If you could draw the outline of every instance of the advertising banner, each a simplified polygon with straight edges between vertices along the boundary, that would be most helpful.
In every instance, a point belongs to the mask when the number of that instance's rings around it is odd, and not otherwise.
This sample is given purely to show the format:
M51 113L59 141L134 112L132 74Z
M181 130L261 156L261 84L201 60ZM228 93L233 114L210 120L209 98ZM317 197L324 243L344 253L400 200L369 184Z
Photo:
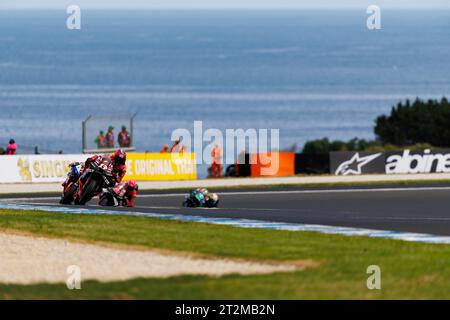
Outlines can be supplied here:
M305 154L295 153L295 174L330 174L330 156L328 153L320 154Z
M63 182L65 179L69 170L68 165L72 162L83 162L92 155L84 154L86 155L24 155L0 156L0 183L38 183ZM152 180L179 180L196 179L197 177L195 158L195 154L189 153L177 154L127 153L127 174L124 180L135 180L139 181Z
M331 172L337 175L354 175L375 173L398 174L436 173L450 173L450 150L433 150L427 149L422 151L413 151L407 150L377 153L355 152L332 152L330 155L330 162Z
M366 174L385 173L385 157L383 153L354 152L330 152L330 169L332 174L339 175L355 175Z
M290 152L271 152L267 153L250 154L251 174L252 177L272 177L291 176L295 175L295 154Z
M385 170L387 174L406 174L429 173L450 173L450 150L443 150L435 151L427 149L423 151L413 151L407 150L396 152L385 152L386 162Z
M163 153L129 153L127 156L127 173L124 180L148 181L151 180L190 180L197 179L195 153L183 153L179 154Z
M4 156L0 156L0 183L18 183L22 182L29 183L63 182L67 175L69 163L77 161L80 162L85 160L91 155L18 155L10 156L6 155Z

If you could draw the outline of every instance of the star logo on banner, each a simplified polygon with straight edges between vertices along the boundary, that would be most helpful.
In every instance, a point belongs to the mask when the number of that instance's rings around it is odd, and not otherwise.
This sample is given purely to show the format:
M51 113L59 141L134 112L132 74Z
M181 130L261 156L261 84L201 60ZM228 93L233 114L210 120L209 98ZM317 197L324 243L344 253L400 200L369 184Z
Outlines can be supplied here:
M359 175L363 172L361 172L362 167L369 163L380 156L382 154L380 153L379 153L362 157L359 156L359 153L356 153L351 159L347 161L342 163L338 168L335 173L337 175L347 175L352 174Z

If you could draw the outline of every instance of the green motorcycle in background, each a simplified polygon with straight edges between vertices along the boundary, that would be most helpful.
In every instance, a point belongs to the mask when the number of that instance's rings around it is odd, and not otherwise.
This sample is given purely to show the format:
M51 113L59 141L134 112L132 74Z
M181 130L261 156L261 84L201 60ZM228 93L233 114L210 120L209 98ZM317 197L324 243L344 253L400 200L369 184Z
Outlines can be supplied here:
M214 208L218 207L219 201L219 196L215 193L209 193L208 189L202 188L198 188L194 190L191 190L189 194L187 194L183 203L183 207L198 208Z

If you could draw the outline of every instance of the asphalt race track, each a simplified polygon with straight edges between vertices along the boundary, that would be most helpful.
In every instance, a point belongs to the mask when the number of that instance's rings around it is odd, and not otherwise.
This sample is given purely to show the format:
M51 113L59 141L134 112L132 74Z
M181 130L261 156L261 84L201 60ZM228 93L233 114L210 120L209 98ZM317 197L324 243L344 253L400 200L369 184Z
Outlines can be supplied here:
M208 217L221 217L260 220L275 222L281 222L364 228L383 230L435 234L450 236L450 185L435 185L431 186L397 187L387 186L348 188L293 188L283 189L277 188L265 189L214 191L219 193L220 199L220 209L194 209L182 208L181 204L184 198L184 194L178 191L153 193L147 192L140 194L136 202L136 207L131 210L138 212L180 214ZM36 195L14 200L10 197L1 201L27 204L58 205L58 197L45 197ZM96 202L92 201L89 206L96 207ZM125 210L121 208L110 208L114 210ZM124 209L130 211L129 207Z

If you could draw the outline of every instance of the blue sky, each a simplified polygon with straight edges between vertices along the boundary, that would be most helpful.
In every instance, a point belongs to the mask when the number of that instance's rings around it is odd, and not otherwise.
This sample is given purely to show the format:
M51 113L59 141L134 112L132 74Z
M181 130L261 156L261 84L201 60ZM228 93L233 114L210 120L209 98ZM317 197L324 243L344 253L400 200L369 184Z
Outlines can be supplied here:
M0 0L0 9L6 9L10 8L19 9L27 9L64 8L71 4L79 5L83 8L117 9L124 8L144 8L191 9L208 8L217 9L224 8L228 9L235 8L243 8L266 9L277 8L281 9L294 8L319 8L323 9L348 8L362 8L372 4L387 8L450 8L450 0L368 0L267 0Z

